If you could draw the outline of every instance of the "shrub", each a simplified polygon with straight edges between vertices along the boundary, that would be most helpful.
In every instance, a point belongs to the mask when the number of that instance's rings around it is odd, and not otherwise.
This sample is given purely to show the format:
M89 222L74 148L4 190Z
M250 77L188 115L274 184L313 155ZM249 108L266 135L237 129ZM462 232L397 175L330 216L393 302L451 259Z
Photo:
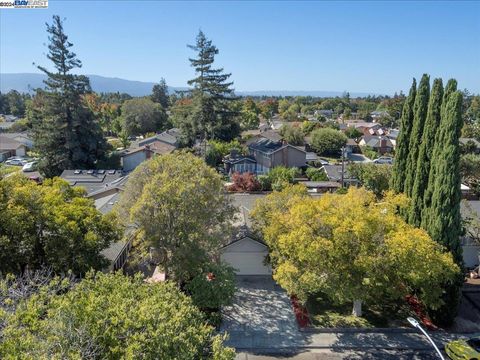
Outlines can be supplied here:
M228 189L229 191L244 192L258 191L262 189L262 186L258 180L256 179L254 174L250 173L244 173L242 174L237 172L233 174L232 179L233 183Z
M307 168L306 173L307 177L312 181L328 181L328 178L324 170L323 169L315 168L309 167L311 168Z

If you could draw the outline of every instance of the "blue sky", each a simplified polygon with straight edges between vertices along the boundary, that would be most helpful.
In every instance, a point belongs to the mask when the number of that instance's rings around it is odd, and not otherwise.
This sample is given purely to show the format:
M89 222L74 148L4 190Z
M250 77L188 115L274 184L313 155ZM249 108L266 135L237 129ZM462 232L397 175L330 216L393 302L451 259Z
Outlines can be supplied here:
M77 54L83 63L82 73L145 81L157 81L163 76L171 86L184 86L193 75L187 59L192 53L185 45L193 42L200 27L221 51L216 62L232 75L236 90L318 90L387 93L408 89L412 79L427 71L432 77L457 78L460 87L480 94L480 2L414 1L395 2L387 1L276 2L272 1L220 2L102 1L67 1L49 0L49 9L16 9L0 10L0 73L25 72L37 72L32 63L50 65L45 57L47 37L44 24L56 13L67 19L64 26Z

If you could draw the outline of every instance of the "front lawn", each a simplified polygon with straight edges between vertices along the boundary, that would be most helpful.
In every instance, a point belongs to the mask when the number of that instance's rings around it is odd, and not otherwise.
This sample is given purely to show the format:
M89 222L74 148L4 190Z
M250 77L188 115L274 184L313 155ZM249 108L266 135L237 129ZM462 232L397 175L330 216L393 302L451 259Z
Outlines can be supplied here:
M406 326L408 324L406 318L411 314L408 309L407 305L385 305L383 306L363 304L362 308L363 312L363 317L358 317L352 316L352 304L335 305L320 296L312 296L307 302L306 306L311 319L312 325L319 328L333 328L337 327L348 328L380 328Z
M0 164L0 177L2 177L11 173L16 172L21 170L23 168L20 166L16 166L10 165Z

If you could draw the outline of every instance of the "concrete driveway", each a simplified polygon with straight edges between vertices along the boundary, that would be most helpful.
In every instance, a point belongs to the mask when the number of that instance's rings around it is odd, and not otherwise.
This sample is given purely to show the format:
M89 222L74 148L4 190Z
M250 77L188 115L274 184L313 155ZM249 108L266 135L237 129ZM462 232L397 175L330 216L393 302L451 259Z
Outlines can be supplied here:
M285 291L278 286L270 276L238 276L237 281L237 290L233 305L223 309L223 322L220 330L229 334L230 338L227 342L228 345L234 347L238 350L245 349L276 347L294 347L303 344L305 338L298 330L297 324L289 298Z

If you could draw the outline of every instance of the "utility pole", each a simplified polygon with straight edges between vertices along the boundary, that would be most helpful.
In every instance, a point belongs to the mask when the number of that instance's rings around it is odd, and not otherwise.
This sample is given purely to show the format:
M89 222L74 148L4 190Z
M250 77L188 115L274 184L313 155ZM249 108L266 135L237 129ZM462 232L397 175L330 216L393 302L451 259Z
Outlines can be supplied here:
M341 157L342 162L341 179L341 187L344 188L344 175L345 169L344 162L345 146L342 146L341 151L342 152Z

